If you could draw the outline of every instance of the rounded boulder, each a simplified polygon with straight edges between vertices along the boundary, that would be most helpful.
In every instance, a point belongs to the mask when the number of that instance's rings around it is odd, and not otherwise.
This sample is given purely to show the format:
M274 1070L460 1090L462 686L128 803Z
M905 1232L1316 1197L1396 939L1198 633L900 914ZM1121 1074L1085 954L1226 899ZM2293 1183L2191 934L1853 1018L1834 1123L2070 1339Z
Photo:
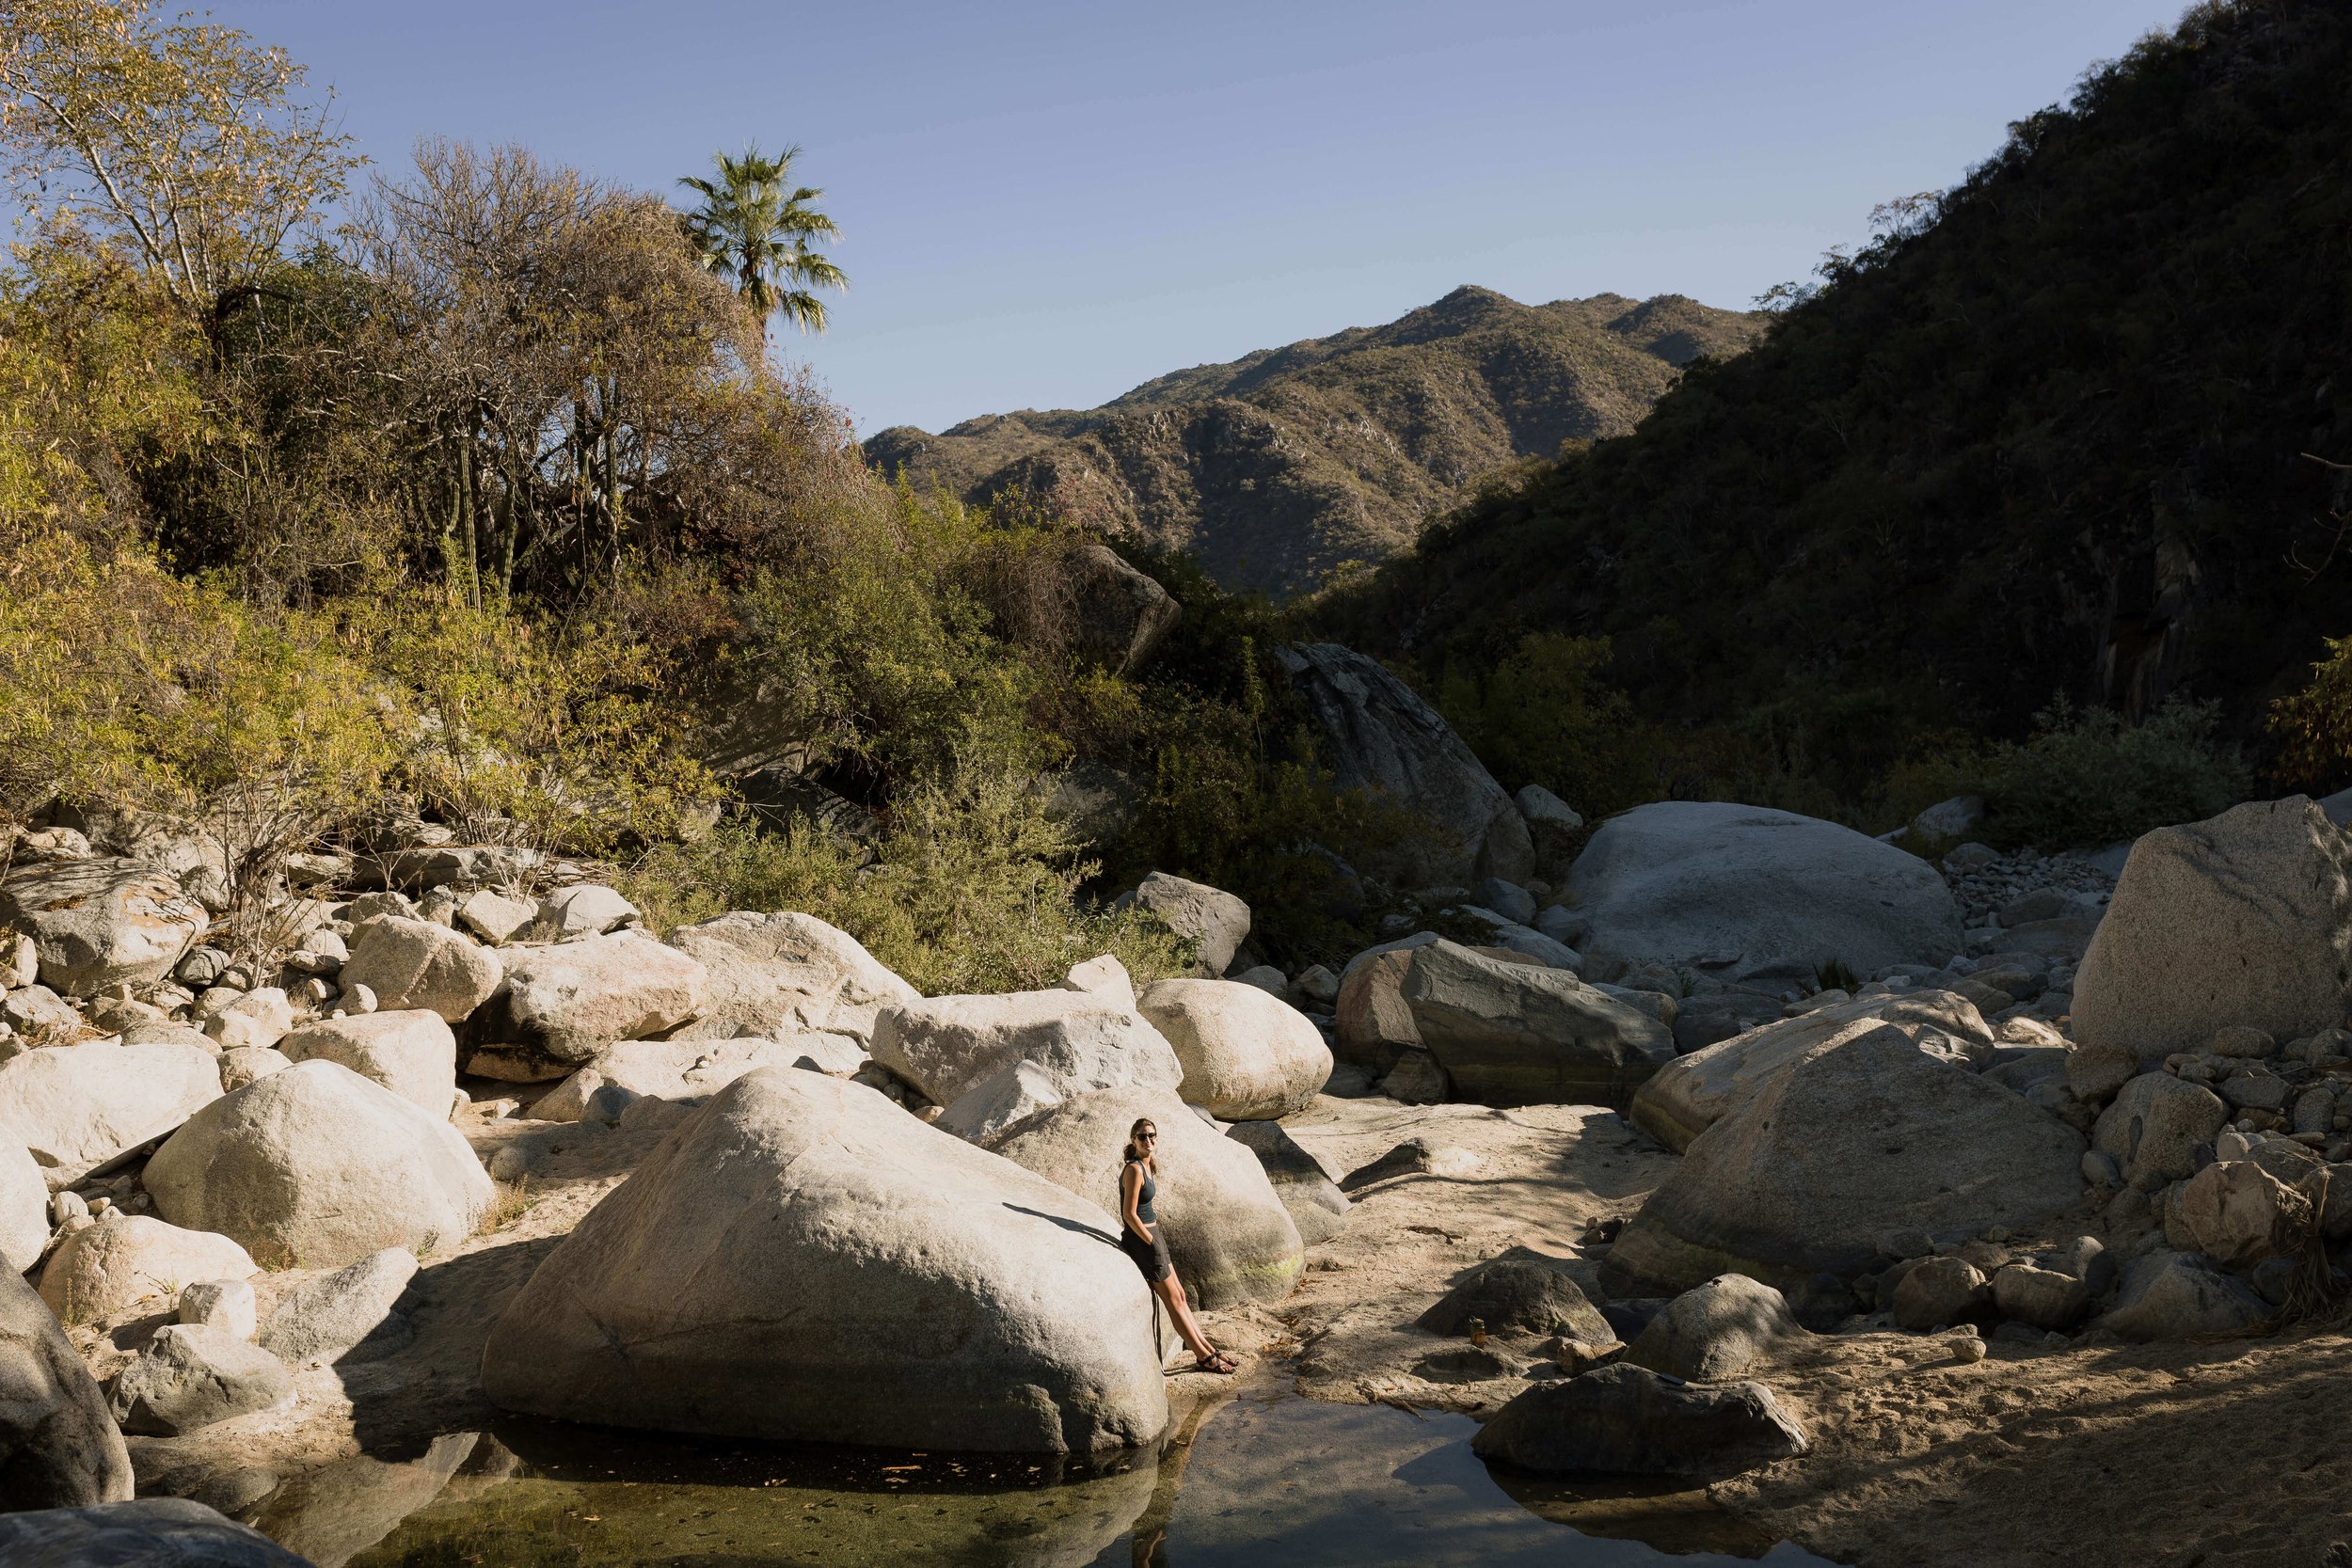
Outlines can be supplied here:
M1330 1075L1334 1058L1313 1023L1295 1008L1255 985L1208 979L1169 979L1147 987L1138 1000L1138 1009L1172 1045L1184 1072L1178 1092L1182 1099L1229 1121L1279 1119L1310 1106Z
M214 1101L166 1142L147 1165L144 1180L166 1218L189 1227L221 1231L267 1259L307 1267L340 1267L386 1246L404 1246L420 1255L456 1243L471 1233L495 1197L494 1185L464 1138L448 1123L334 1061L311 1060L295 1064Z
M285 1034L275 1048L291 1061L324 1060L338 1062L425 1110L446 1117L455 1090L456 1042L449 1024L434 1010L416 1008L344 1017L310 1024Z

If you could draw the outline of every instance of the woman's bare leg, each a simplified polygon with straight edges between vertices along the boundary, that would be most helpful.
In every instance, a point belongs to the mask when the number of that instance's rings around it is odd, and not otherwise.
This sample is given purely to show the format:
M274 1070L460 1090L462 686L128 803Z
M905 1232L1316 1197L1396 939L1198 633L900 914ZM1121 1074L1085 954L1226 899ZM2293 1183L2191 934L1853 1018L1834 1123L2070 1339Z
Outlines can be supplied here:
M1171 1273L1167 1278L1150 1282L1150 1288L1165 1304L1182 1339L1199 1359L1208 1360L1217 1354L1207 1340L1190 1308L1181 1284Z

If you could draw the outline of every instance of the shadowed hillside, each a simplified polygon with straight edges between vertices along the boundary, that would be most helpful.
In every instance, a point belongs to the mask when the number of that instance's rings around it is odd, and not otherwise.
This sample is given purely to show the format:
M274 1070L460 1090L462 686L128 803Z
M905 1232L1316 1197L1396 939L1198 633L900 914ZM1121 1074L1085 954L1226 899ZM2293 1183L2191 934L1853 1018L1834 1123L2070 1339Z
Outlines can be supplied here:
M939 436L895 426L865 443L869 462L977 500L1011 492L1115 535L1195 552L1210 574L1224 584L1286 595L1315 587L1342 562L1383 561L1410 545L1431 516L1458 502L1469 483L1518 458L1552 456L1565 442L1625 435L1695 356L1734 355L1751 340L1755 318L1668 295L1638 303L1613 294L1531 307L1468 286L1382 327L1355 329L1157 378L1092 411L1025 411L970 420Z

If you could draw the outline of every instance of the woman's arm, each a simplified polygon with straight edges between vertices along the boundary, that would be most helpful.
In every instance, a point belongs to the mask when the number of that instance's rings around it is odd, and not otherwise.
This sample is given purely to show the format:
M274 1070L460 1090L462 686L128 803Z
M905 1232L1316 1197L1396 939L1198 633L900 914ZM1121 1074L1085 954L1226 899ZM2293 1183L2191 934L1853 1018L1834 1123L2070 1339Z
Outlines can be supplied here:
M1141 1168L1132 1162L1123 1166L1120 1180L1122 1205L1121 1220L1126 1228L1139 1240L1149 1243L1152 1240L1151 1230L1140 1219L1139 1205L1142 1178Z

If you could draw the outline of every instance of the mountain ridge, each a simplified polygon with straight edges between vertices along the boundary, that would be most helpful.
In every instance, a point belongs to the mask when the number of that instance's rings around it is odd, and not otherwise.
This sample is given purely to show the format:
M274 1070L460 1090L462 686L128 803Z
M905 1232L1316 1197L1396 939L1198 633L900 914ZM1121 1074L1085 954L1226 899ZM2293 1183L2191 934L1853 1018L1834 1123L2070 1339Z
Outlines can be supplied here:
M864 451L877 468L977 501L1013 500L1155 548L1190 550L1220 583L1282 597L1311 590L1350 561L1375 563L1395 555L1485 476L1515 461L1554 454L1564 442L1625 435L1692 360L1740 352L1758 330L1758 318L1670 294L1641 300L1613 293L1530 306L1468 284L1388 324L1342 331L1153 377L1094 409L1021 410L975 417L936 435L901 425L868 436Z

